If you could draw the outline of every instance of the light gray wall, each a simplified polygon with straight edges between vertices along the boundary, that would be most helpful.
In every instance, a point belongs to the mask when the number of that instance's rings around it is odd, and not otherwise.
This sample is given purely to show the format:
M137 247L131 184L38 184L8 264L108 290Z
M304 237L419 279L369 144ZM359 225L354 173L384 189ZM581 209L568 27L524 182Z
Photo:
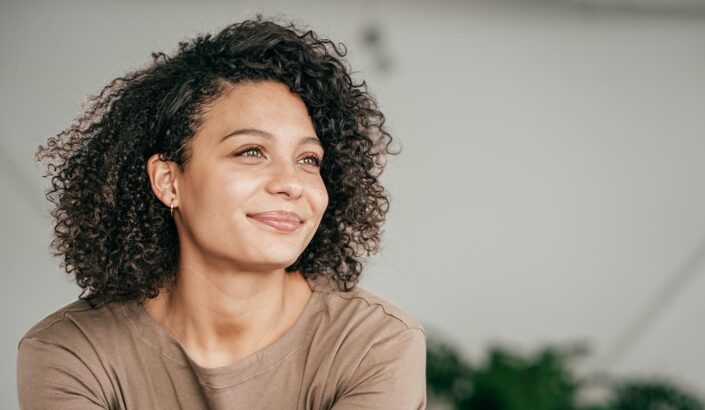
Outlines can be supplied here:
M147 62L151 51L172 51L179 41L261 12L289 17L349 46L351 65L365 77L387 115L391 130L403 145L402 155L392 158L383 179L393 198L382 255L373 259L362 285L391 299L417 316L429 329L462 345L469 357L478 361L487 345L496 341L528 351L548 342L590 341L596 355L580 369L606 368L618 375L663 375L705 393L704 273L698 250L705 248L705 189L701 181L705 171L705 20L702 13L670 13L585 8L551 3L451 2L427 7L422 3L367 4L356 8L323 2L255 6L260 2L175 3L113 3L86 1L1 4L0 22L0 183L2 230L0 247L5 279L1 303L4 334L0 339L0 408L15 408L15 346L24 332L44 316L75 299L79 292L48 254L51 231L40 168L30 160L37 145L63 129L77 113L83 96L98 91L107 81ZM602 364L626 327L680 272L683 280L673 287L674 299L660 301L639 338L613 360ZM381 49L370 49L361 40L361 30L376 23L382 28ZM391 61L390 72L377 69L380 54Z

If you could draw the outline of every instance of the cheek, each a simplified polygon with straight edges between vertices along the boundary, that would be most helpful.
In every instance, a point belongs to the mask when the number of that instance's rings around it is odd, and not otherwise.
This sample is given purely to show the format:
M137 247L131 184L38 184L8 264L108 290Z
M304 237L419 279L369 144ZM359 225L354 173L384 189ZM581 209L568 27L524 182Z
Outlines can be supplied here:
M241 175L235 172L213 172L197 181L192 181L190 192L191 200L198 209L206 214L202 215L205 219L212 218L222 220L221 218L230 216L235 212L245 212L249 210L246 209L249 200L253 197L259 188L259 181L249 176Z
M261 182L255 177L232 173L226 178L222 178L217 187L221 192L220 196L222 203L222 207L232 211L233 209L248 205L248 201L255 197L261 189Z
M312 191L312 201L315 207L316 212L320 214L319 217L322 215L327 207L329 199L327 190L325 185L322 180L321 180Z

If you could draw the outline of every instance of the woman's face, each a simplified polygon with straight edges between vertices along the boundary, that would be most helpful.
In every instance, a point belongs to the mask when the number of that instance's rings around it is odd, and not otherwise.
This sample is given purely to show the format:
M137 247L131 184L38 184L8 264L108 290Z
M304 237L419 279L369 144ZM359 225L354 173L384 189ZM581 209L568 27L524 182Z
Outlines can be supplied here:
M177 224L182 251L199 253L210 265L222 263L245 270L267 270L278 269L291 265L303 251L315 234L328 203L328 195L320 173L319 163L324 154L305 104L282 83L271 81L236 84L232 89L208 106L201 126L192 140L190 161L176 182L178 207Z

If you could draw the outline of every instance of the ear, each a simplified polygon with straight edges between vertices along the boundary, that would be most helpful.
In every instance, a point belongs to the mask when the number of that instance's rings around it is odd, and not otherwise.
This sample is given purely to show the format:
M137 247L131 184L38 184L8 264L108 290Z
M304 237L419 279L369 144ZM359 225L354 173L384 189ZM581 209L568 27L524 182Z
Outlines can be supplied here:
M173 201L174 208L178 207L178 181L179 169L177 164L172 161L163 160L160 154L153 154L147 161L146 168L150 181L152 191L167 207L171 206Z

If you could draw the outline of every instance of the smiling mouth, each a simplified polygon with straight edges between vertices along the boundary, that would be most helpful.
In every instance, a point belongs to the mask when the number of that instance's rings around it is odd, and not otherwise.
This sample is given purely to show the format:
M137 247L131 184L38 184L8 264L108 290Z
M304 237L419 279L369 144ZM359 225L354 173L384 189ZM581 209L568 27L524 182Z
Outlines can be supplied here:
M248 215L248 217L254 220L259 223L270 227L278 231L289 233L294 231L299 228L302 224L302 221L290 218L286 218L269 215Z

